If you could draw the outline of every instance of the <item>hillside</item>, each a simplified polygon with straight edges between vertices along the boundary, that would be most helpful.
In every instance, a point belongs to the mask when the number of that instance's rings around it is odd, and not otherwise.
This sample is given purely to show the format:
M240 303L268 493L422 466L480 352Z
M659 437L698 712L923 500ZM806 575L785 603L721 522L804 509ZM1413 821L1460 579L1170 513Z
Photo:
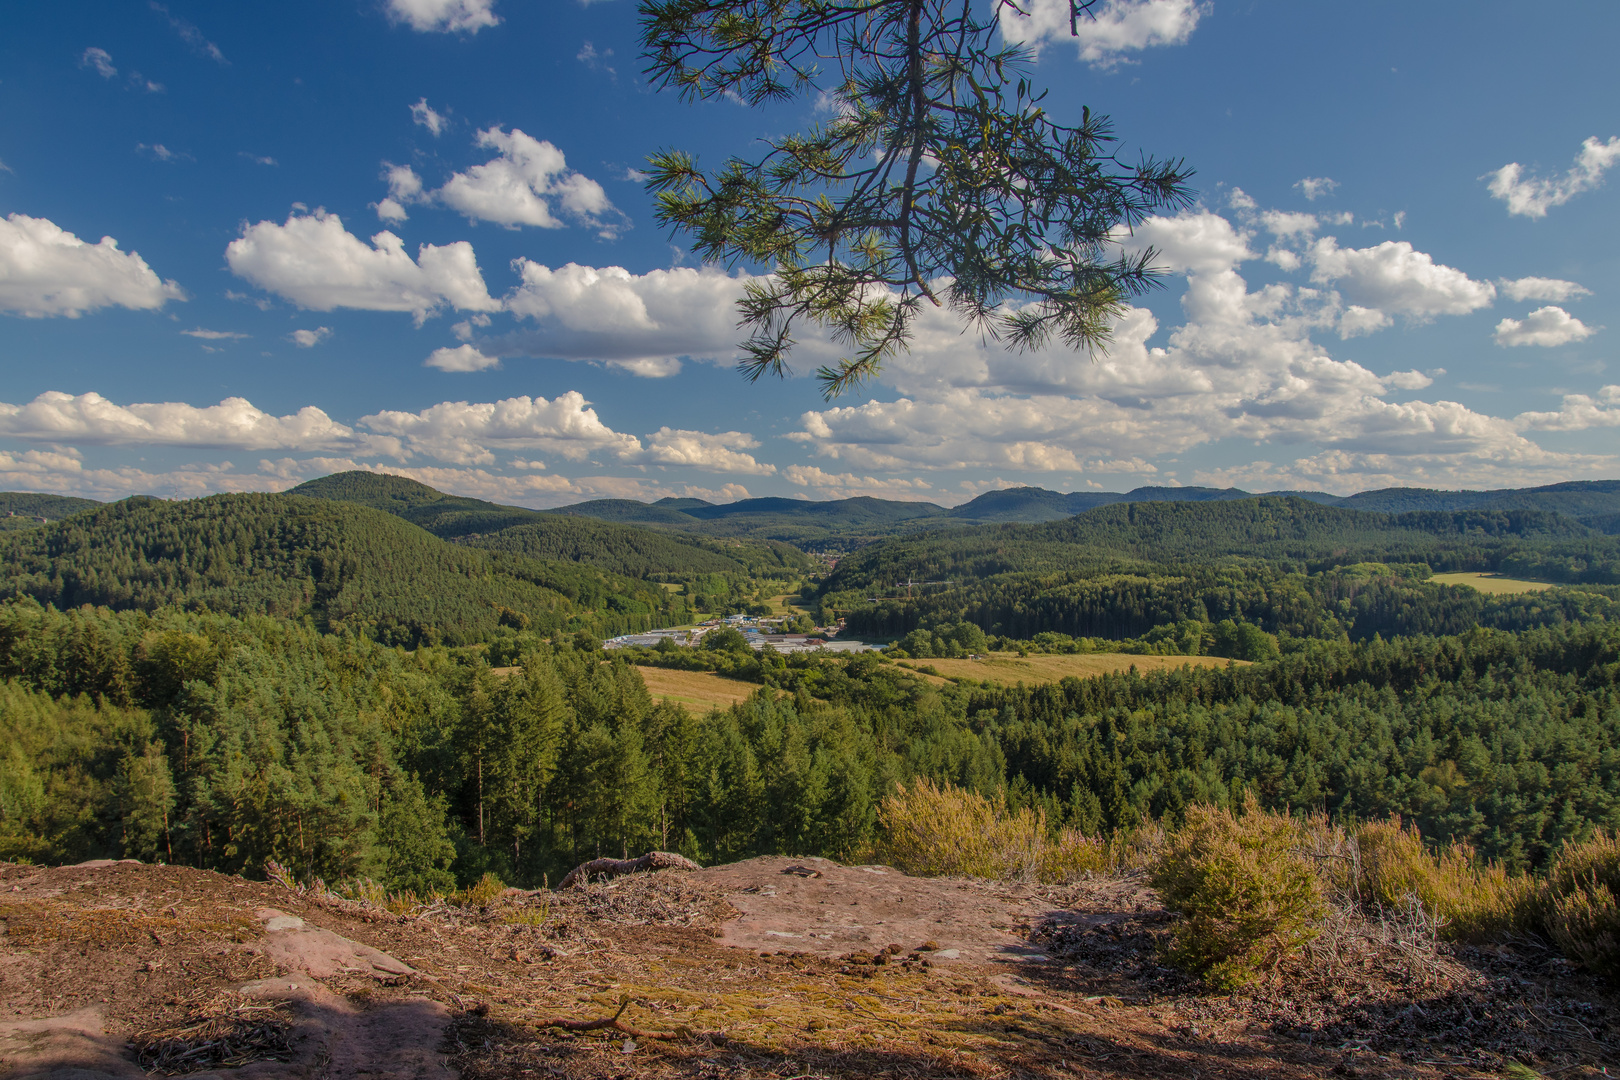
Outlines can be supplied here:
M843 615L859 633L889 636L966 621L988 632L1024 640L1046 633L1104 639L1134 638L1152 632L1167 634L1163 647L1193 631L1169 629L1188 620L1206 625L1230 619L1296 638L1462 632L1478 624L1517 629L1609 614L1620 583L1620 542L1564 516L1536 511L1419 512L1395 515L1349 510L1300 499L1266 497L1246 500L1115 504L1047 524L982 526L939 531L871 545L844 559L822 586L820 600L824 613ZM1493 598L1424 581L1433 570L1497 572L1538 580L1582 585L1582 593L1555 590L1533 603L1513 596Z
M312 619L323 629L355 631L391 643L481 641L494 633L503 616L542 631L578 624L605 629L648 624L668 602L660 589L631 584L641 595L626 595L626 582L520 559L496 557L445 542L390 514L366 507L289 495L227 495L177 502L135 498L86 512L66 521L10 535L0 542L0 597L27 597L65 609L87 604L146 611L167 607Z
M1620 556L1620 545L1570 518L1537 511L1424 512L1393 515L1334 507L1296 497L1259 497L1188 502L1116 503L1058 521L1031 525L995 525L952 529L872 546L842 561L828 587L857 586L915 579L978 578L1010 571L1033 572L1061 569L1108 556L1159 562L1210 562L1228 558L1305 562L1332 558L1345 563L1466 551L1504 550L1522 543L1560 544L1589 550L1602 559Z
M56 521L103 504L96 501L77 497L21 492L0 492L0 531L32 527L52 521Z
M460 540L485 549L537 558L589 565L610 573L637 578L671 578L690 574L808 572L813 565L800 551L779 543L722 542L596 520L599 515L566 516L449 495L405 477L350 471L313 480L292 489L294 494L367 506L399 516L444 539ZM699 500L682 500L704 506Z

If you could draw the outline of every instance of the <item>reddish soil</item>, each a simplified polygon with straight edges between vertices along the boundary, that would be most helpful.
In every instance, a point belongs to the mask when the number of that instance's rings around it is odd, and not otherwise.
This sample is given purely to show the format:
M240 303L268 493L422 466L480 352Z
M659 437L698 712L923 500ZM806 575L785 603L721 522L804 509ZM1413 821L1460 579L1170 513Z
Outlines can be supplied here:
M1510 1059L1562 1078L1615 1074L1618 1007L1612 987L1585 978L1531 942L1485 954L1400 948L1360 926L1336 926L1305 961L1240 997L1212 996L1156 960L1169 920L1139 881L1115 876L1057 890L910 878L889 868L840 867L820 860L768 858L698 872L639 875L560 893L510 891L483 909L441 906L407 915L202 871L119 863L48 869L0 865L0 1077L86 1080L146 1075L137 1059L198 1080L297 1077L856 1077L1216 1077L1243 1078L1499 1076ZM566 1032L546 1021L607 1019L622 1009L625 1025L670 1039L628 1037L618 1029Z

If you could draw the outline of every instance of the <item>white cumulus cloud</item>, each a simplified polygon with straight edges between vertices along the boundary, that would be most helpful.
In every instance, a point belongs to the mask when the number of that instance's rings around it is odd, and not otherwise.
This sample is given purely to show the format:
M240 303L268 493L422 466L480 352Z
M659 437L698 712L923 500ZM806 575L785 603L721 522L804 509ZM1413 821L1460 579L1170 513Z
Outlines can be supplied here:
M259 409L243 398L231 397L207 408L172 402L119 405L92 391L78 396L51 390L22 405L0 403L0 436L53 443L99 445L186 446L254 450L310 450L359 445L385 453L397 450L397 444L370 439L335 421L318 407L306 406L294 414L279 417Z
M422 244L414 261L406 251L403 240L387 230L372 236L370 246L346 231L338 216L319 211L290 215L284 225L265 220L245 228L241 237L228 245L225 258L233 273L304 308L325 312L338 308L411 312L420 321L446 305L465 311L498 311L500 303L489 296L471 245L463 240L442 246Z
M712 472L770 475L777 471L774 465L759 462L745 451L757 448L760 442L749 434L733 431L710 434L697 431L672 429L666 426L647 437L647 447L638 460L648 464L697 467Z
M176 282L162 280L137 253L120 251L116 240L106 235L96 244L90 244L46 219L14 213L0 223L0 310L31 317L74 316L109 305L140 309L159 309L169 300L186 300L186 295Z
M496 126L478 133L477 146L498 150L498 158L453 175L433 196L471 219L490 221L510 227L528 225L546 228L563 228L565 218L597 228L603 236L613 236L625 226L623 216L613 207L601 185L568 167L563 152L548 141L536 139L515 128L509 133Z
M1546 301L1556 303L1591 295L1588 289L1572 281L1539 277L1525 277L1517 279L1504 279L1496 282L1502 294L1515 301Z
M1504 166L1490 175L1489 193L1506 204L1509 213L1534 218L1545 217L1550 208L1562 205L1581 193L1598 187L1602 182L1604 173L1620 159L1620 135L1603 142L1596 137L1589 137L1584 141L1573 166L1562 176L1549 179L1525 177L1523 167L1517 161Z
M321 326L314 329L296 329L289 335L289 339L299 348L312 348L331 335L333 331L329 327Z
M1523 320L1504 318L1496 326L1493 337L1497 344L1506 347L1529 346L1554 347L1585 339L1596 333L1598 328L1588 326L1559 307L1550 305L1535 310Z
M1515 424L1523 429L1569 431L1579 431L1594 427L1606 427L1620 426L1620 385L1610 385L1602 387L1595 396L1577 394L1563 395L1560 409L1555 412L1524 412L1515 417Z
M486 355L470 344L464 344L456 348L442 347L434 350L422 365L448 372L476 372L500 367L500 361L498 357Z
M389 222L399 222L409 219L405 205L426 201L422 180L409 165L395 165L385 162L383 176L389 188L389 195L374 206L380 219Z
M1108 352L1091 356L1056 347L1015 355L962 333L948 315L922 314L913 348L890 363L882 378L900 397L807 411L789 436L820 457L872 474L979 469L1065 475L1068 483L1099 473L1121 473L1130 461L1165 470L1177 457L1220 442L1315 448L1289 466L1270 466L1227 481L1267 481L1258 488L1305 487L1346 490L1444 478L1452 488L1513 476L1526 482L1613 469L1616 459L1546 450L1523 436L1522 425L1447 401L1392 401L1395 392L1422 392L1440 371L1379 374L1353 361L1335 359L1311 339L1317 331L1384 325L1391 315L1382 308L1346 304L1338 289L1274 284L1251 289L1238 270L1255 257L1242 232L1220 216L1205 211L1148 220L1124 241L1128 250L1150 243L1162 249L1162 260L1186 275L1185 321L1161 341L1157 318L1140 308L1122 314ZM1491 289L1404 246L1345 253L1335 245L1324 249L1333 283L1408 315L1472 310L1490 299Z
M1462 271L1435 262L1429 254L1418 251L1407 241L1388 241L1367 249L1340 248L1335 238L1326 236L1310 247L1309 258L1313 265L1312 281L1336 286L1355 304L1420 320L1439 315L1462 315L1492 304L1496 289L1488 282L1475 281Z
M512 348L540 356L574 360L595 360L647 377L670 375L680 371L680 359L729 360L739 339L734 305L746 281L713 268L680 268L636 274L617 266L598 268L569 263L554 269L526 259L517 263L523 283L505 298L507 310L540 325L536 333L514 335L507 342Z
M642 448L638 438L611 430L577 391L569 391L554 398L520 396L487 403L445 402L417 412L383 411L361 418L360 424L373 432L402 439L408 450L457 464L481 465L494 463L493 449L540 449L577 461L598 453L621 459L636 456Z
M1071 40L1076 43L1080 59L1101 70L1130 62L1127 54L1153 47L1185 44L1209 7L1194 0L1105 0L1089 14L1082 14L1071 24L1070 0L1032 0L1020 11L1011 5L1000 6L1000 28L1005 39L1037 52L1046 44Z
M494 12L494 0L387 0L387 10L396 21L402 22L421 32L461 32L474 33L483 28L497 26L501 20Z

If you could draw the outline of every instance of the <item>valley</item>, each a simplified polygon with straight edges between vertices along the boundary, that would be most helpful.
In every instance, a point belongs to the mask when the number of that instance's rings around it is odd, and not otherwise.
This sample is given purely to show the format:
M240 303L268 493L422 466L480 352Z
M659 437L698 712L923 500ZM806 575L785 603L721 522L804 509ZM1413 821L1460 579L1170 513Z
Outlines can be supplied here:
M1112 502L1058 520L901 527L844 548L836 565L770 535L727 535L478 503L393 477L341 473L288 493L90 505L0 534L0 870L21 884L84 862L73 891L9 901L0 951L22 965L110 927L105 911L144 910L147 873L169 890L150 916L180 928L203 897L277 887L252 903L333 926L439 981L381 984L362 998L432 1011L454 1051L419 1049L471 1077L554 1065L566 1075L605 1076L604 1043L534 1028L544 1011L597 1020L628 993L635 1031L704 1031L690 1049L638 1034L621 1065L652 1075L698 1075L718 1046L743 1047L739 1076L810 1063L830 1076L885 1069L1056 1075L1077 1062L1096 1075L1463 1075L1525 1061L1579 1076L1612 1063L1608 1034L1570 1043L1527 1034L1503 978L1580 979L1586 1030L1610 1031L1608 928L1620 879L1620 539L1555 509L1479 506L1372 512L1294 495ZM1175 953L1192 926L1171 867L1199 828L1292 837L1257 847L1289 865L1226 870L1263 892L1286 880L1305 890L1300 935L1232 983L1246 996L1215 1004L1226 968ZM274 1024L365 1024L325 998L362 989L257 948L263 932L245 901L206 919L232 960L192 964L163 1021L176 1030L200 1009L224 1025L229 988L311 978L311 996L274 998ZM1415 1057L1430 1034L1391 1034L1311 980L1310 968L1373 958L1407 973L1363 987L1369 1017L1493 1010L1499 1025ZM600 882L578 898L549 889L582 862L668 851L709 869ZM138 1031L128 1002L43 1039L52 1046L107 1047ZM25 1026L100 1005L88 968L59 999L18 998ZM923 947L922 911L961 902L962 943ZM849 539L889 510L816 509L824 533ZM904 926L893 965L837 929L851 918L869 934ZM763 620L792 620L795 648L757 647L745 633ZM901 891L868 913L858 884L883 879ZM854 897L829 925L821 878ZM452 933L479 941L477 956L426 944ZM135 985L171 986L175 971L143 968ZM615 957L587 976L572 956ZM1369 876L1337 875L1341 855Z

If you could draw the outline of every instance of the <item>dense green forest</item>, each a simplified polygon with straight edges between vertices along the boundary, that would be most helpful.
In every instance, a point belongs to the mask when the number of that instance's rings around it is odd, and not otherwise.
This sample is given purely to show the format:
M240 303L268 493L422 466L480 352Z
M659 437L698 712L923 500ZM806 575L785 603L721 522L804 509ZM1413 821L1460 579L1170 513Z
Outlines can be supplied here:
M169 607L311 619L320 630L367 635L390 644L485 641L502 627L553 630L583 628L604 635L680 622L689 616L679 596L658 586L575 563L482 552L447 543L392 515L371 508L292 495L226 495L180 502L136 498L97 508L67 520L0 538L0 597L27 597L64 609L87 604L148 611Z
M51 521L55 521L103 504L91 500L67 496L17 492L0 492L0 531L31 528Z
M0 847L4 856L58 861L112 853L256 873L269 858L330 878L363 873L397 887L440 887L493 870L509 881L537 882L597 853L672 847L709 862L762 853L857 855L874 836L875 804L896 780L922 775L1046 808L1051 820L1098 832L1255 791L1266 805L1360 817L1402 813L1435 839L1467 838L1487 856L1534 868L1563 840L1620 822L1620 628L1611 623L1360 643L1303 643L1265 665L1111 676L1026 689L962 683L937 689L876 656L775 658L762 675L770 685L742 705L703 717L651 700L634 669L583 639L521 635L521 670L505 677L491 672L486 650L425 647L408 654L353 635L323 635L307 622L186 612L49 611L27 599L0 606Z
M408 478L363 472L347 472L309 481L292 490L294 494L367 506L396 515L444 539L460 540L482 548L543 559L580 563L623 576L676 582L696 573L796 577L813 569L812 561L796 548L777 542L720 541L490 503L474 499L448 495Z
M1294 498L1114 505L1048 525L966 528L874 545L844 559L818 590L823 611L844 615L855 631L887 637L967 620L988 632L1026 640L1043 633L1126 639L1181 620L1250 622L1282 636L1325 638L1459 633L1476 624L1511 629L1610 615L1620 594L1620 542L1566 517L1534 511L1417 512L1395 515L1350 511ZM1486 571L1580 585L1579 589L1504 599L1424 581L1434 570Z

